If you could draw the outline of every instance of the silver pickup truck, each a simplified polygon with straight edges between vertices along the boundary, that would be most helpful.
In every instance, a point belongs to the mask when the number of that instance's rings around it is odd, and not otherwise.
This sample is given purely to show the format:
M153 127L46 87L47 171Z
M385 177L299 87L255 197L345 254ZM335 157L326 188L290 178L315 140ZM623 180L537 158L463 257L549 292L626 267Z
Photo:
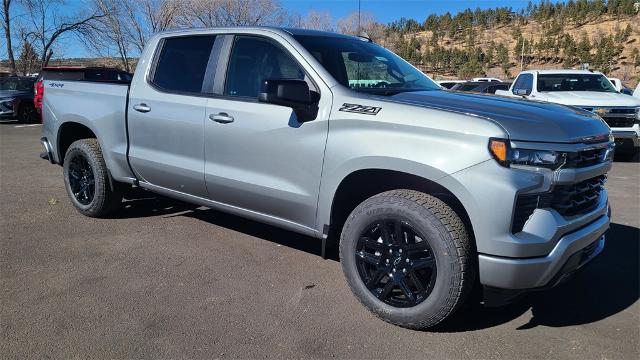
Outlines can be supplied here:
M362 304L383 320L410 328L430 328L446 319L468 300L473 288L484 290L485 299L502 299L558 284L601 252L610 220L608 199L604 184L612 163L613 144L609 128L597 115L574 107L484 95L445 91L418 70L388 50L366 39L308 30L265 28L221 28L165 32L152 38L142 54L131 84L44 79L42 157L63 166L64 182L71 201L80 213L97 218L117 209L127 187L137 186L160 194L231 213L322 239L323 249L339 236L339 254L347 283Z

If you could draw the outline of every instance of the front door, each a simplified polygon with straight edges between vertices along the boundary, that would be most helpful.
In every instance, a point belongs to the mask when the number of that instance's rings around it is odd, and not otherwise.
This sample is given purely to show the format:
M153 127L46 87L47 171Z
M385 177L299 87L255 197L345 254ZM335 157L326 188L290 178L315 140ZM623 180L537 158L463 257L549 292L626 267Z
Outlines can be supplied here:
M232 44L222 96L208 99L205 126L205 182L212 200L243 209L272 216L314 229L324 150L328 131L327 115L321 111L316 119L310 122L300 123L291 108L258 102L257 97L262 81L268 79L305 79L312 89L319 90L299 64L283 46L271 39L251 36L236 36ZM320 108L330 108L330 95L328 89L321 95Z

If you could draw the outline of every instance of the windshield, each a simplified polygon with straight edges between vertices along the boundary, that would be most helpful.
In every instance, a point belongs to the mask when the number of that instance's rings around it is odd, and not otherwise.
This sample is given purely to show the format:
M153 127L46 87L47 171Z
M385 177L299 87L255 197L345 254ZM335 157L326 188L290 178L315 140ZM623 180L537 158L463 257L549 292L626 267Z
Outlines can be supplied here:
M617 92L616 90L607 78L600 74L538 74L537 87L539 92L577 91L606 92Z
M390 95L406 91L441 90L441 88L424 74L393 53L376 44L355 38L346 38L323 36L298 35L293 37L314 56L323 66L339 83L356 91Z
M34 82L35 81L20 79L2 79L0 82L0 90L7 90L28 91L33 90Z

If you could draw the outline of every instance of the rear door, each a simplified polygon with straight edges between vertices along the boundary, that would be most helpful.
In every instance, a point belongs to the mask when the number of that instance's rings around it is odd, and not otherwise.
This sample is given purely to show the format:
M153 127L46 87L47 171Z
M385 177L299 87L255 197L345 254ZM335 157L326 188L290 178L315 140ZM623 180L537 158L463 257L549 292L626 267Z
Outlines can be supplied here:
M278 42L271 38L245 35L228 36L228 64L222 64L222 72L227 78L216 84L218 94L207 102L205 129L205 178L208 191L212 200L246 210L272 216L311 228L315 226L316 212L324 152L328 129L328 112L321 109L330 109L331 97L328 88L319 88L321 81L313 79L301 64L304 60L294 55L295 50L285 42ZM320 111L316 119L310 122L300 123L291 108L258 102L257 98L262 81L268 79L304 79L311 89L321 93Z
M204 130L207 86L212 74L208 72L217 55L213 50L216 36L210 35L166 37L158 45L151 68L144 82L139 82L131 88L128 110L128 122L130 142L129 156L131 165L140 179L153 185L202 197L207 195L204 180Z

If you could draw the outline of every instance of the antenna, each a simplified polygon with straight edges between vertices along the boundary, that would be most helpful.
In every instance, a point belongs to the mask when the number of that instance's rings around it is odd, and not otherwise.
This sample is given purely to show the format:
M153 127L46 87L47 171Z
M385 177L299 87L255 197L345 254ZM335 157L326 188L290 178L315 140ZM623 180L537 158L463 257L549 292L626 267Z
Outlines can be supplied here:
M361 0L358 0L358 18L357 29L356 33L359 34L360 34L361 24Z

